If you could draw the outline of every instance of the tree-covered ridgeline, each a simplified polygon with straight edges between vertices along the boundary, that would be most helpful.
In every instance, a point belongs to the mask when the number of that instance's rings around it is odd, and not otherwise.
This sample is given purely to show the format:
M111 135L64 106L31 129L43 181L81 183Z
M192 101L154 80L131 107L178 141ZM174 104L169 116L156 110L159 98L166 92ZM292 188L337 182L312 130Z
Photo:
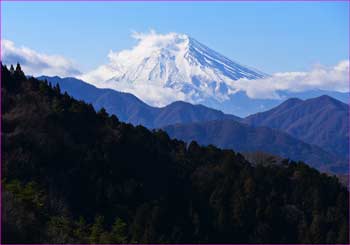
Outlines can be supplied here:
M339 182L337 178L322 174L303 163L285 160L278 165L265 162L255 165L250 164L241 154L228 150L222 150L212 146L203 147L194 142L187 145L182 141L170 139L162 130L150 131L140 125L136 127L120 122L116 116L107 114L105 110L95 111L92 105L74 99L66 93L62 94L59 87L33 78L27 78L18 64L16 68L2 66L2 191L2 243L349 243L349 211L348 207L349 193Z

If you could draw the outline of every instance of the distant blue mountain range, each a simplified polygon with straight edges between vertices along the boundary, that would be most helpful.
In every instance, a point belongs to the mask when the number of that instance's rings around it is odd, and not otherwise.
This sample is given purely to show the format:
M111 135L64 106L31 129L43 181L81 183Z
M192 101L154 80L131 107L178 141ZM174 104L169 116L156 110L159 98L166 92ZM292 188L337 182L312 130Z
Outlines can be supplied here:
M92 104L97 111L103 107L110 113L116 115L122 121L151 128L164 128L171 136L187 141L196 140L202 144L212 144L225 148L248 152L257 151L262 151L296 160L302 160L321 170L337 173L347 173L348 167L347 161L349 157L348 152L349 135L347 122L349 110L346 104L327 96L321 96L317 98L305 100L291 98L274 108L272 102L268 105L273 109L243 118L232 115L201 105L193 105L189 103L178 101L161 108L149 106L132 94L120 92L110 89L101 89L75 78L66 78L41 76L41 80L45 79L54 84L59 84L62 91L66 92L75 98ZM247 95L241 94L242 100ZM313 92L317 95L323 91ZM308 97L305 93L303 96ZM342 100L346 100L345 96Z
M336 99L344 103L349 103L349 93L345 93L333 91L317 90L310 90L302 92L279 91L280 97L285 99L253 99L247 96L245 92L238 92L230 96L230 99L222 102L219 102L214 100L205 102L207 106L229 113L233 113L241 117L245 117L259 112L263 112L271 109L277 106L286 100L291 98L308 99L318 97L323 95L327 95Z
M246 124L233 121L224 120L222 121L214 121L171 125L163 128L171 137L183 140L187 142L194 140L201 144L206 145L212 144L221 148L234 150L242 153L249 152L256 152L260 151L299 161L303 161L320 170L338 173L343 173L348 170L347 163L344 158L338 157L337 155L330 153L315 145L308 144L288 134L278 130L271 129L267 127L252 127Z
M296 99L290 99L284 102L280 105L268 111L249 116L243 120L244 122L257 127L263 126L283 131L310 144L313 144L318 146L341 157L349 158L349 106L327 95L323 95L318 97L306 100Z

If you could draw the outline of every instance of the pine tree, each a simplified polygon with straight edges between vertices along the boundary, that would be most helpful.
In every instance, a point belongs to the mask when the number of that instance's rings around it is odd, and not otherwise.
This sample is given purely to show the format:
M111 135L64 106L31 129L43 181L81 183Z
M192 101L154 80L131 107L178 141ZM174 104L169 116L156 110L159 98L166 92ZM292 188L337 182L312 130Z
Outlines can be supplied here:
M16 68L14 74L19 77L25 77L25 75L21 68L20 64L18 63L17 62Z
M105 109L106 108L102 108L98 111L97 115L101 118L104 119L104 120L108 118L109 116Z
M121 219L119 218L118 217L112 227L111 233L111 237L112 243L127 243L127 226L125 222Z
M67 217L59 216L55 216L50 219L50 220L48 224L47 233L48 238L50 243L70 243L71 241L71 226L70 221Z
M13 65L11 64L10 68L10 72L13 76L15 70L14 69Z
M88 234L88 227L84 218L80 216L79 221L76 222L75 227L77 227L73 230L73 234L76 240L77 241L81 243L86 243L89 241L87 240Z
M62 93L61 92L61 91L59 83L58 82L54 88L55 92L58 94Z
M104 218L101 216L96 216L95 221L95 222L92 226L90 231L89 242L95 244L101 243L100 242L100 238L102 233L104 232L103 227L103 222Z

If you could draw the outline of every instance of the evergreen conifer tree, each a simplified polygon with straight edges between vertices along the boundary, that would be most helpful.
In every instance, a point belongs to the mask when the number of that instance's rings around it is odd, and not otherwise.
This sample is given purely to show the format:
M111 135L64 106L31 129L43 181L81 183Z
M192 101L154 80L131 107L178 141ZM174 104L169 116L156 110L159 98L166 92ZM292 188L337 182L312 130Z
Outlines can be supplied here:
M11 63L10 69L10 73L13 74L14 74L14 70L15 72L13 65Z

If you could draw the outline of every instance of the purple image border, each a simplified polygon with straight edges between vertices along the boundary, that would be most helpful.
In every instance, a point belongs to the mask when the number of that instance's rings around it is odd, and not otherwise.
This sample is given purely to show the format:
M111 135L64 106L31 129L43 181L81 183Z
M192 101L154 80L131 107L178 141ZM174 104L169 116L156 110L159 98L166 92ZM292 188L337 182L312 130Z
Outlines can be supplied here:
M333 2L350 2L350 0L0 0L0 2L282 2Z
M199 2L211 2L215 3L226 2L282 2L280 3L287 2L348 2L348 15L350 21L350 0L99 0L37 0L0 0L0 63L2 64L2 48L1 44L2 40L2 2L151 2ZM0 93L0 152L0 216L0 244L2 244L2 186L2 123L2 93ZM348 108L349 106L348 115L348 131L350 136L350 72L349 70L348 79L349 92L348 95ZM350 59L350 24L349 22L348 37L348 62ZM348 182L347 184L348 190L350 187L350 158L348 164L348 174L347 178ZM0 67L0 88L1 90L2 78L2 67ZM348 142L348 150L350 154L350 142ZM74 244L77 245L92 245L90 244ZM348 219L350 222L350 211L349 213ZM350 205L350 194L348 202ZM205 244L208 245L217 245L215 244ZM13 244L16 245L23 245L21 244ZM257 244L249 244L252 245L259 245Z

